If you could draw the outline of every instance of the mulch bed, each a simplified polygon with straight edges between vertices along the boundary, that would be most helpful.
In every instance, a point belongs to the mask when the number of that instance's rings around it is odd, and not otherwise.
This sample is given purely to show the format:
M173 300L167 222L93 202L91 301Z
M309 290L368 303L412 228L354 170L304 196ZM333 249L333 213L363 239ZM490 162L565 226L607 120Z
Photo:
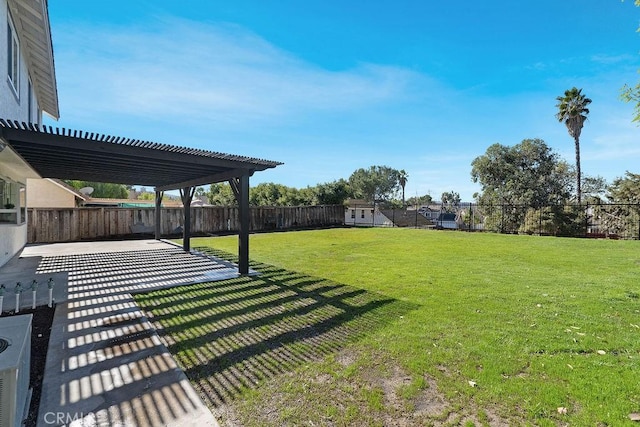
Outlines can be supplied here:
M35 309L23 309L16 315L33 314L31 340L30 369L30 385L32 393L28 416L24 426L28 427L37 426L38 412L41 397L42 383L44 375L48 347L55 307L50 308L46 306L42 306ZM12 316L15 312L11 311L3 314L2 317Z

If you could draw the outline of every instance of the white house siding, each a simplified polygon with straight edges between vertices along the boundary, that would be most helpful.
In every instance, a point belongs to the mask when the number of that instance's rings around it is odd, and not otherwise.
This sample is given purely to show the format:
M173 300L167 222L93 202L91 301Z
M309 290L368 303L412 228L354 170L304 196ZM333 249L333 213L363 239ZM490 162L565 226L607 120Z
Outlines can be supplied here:
M386 226L390 227L393 226L393 222L382 213L376 209L374 214L372 212L373 208L369 207L349 208L345 209L345 225L366 226ZM355 209L355 218L353 213Z
M25 224L18 226L4 224L0 224L0 267L8 261L23 248L27 241L27 225Z
M9 14L7 0L0 0L0 101L0 118L16 120L25 122L29 121L29 96L32 96L32 122L41 123L41 115L38 110L37 101L34 95L29 93L29 76L24 54L20 53L19 88L19 92L17 97L8 79L7 71L8 57L8 36L7 27ZM19 49L23 49L22 42Z
M18 93L16 94L8 78L8 34L7 30L9 15L7 0L0 0L0 118L28 122L29 118L29 97L32 97L31 107L32 107L31 121L41 124L41 115L35 95L29 93L29 75L25 59L23 43L19 40L20 48L19 82ZM27 244L27 223L26 218L22 224L0 223L0 266L4 264L21 250ZM22 186L26 186L28 176L23 167L16 168L15 155L8 154L9 148L5 148L5 154L0 156L0 179ZM19 199L16 204L16 209L26 213L26 209L22 209ZM0 209L4 208L5 201L2 201Z

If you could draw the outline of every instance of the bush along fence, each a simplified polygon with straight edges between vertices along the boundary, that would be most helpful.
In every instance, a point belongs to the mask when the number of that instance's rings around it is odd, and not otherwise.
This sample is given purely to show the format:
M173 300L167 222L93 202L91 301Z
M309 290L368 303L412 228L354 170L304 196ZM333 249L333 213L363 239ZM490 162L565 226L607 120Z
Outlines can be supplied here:
M153 235L155 227L154 208L112 208L28 209L28 243L49 243L111 238L141 235ZM344 205L325 205L321 206L287 207L250 207L250 229L254 231L339 226L344 225ZM237 207L219 207L192 207L191 212L191 229L193 234L210 234L230 232L236 232L240 227ZM166 237L182 234L183 208L163 208L161 218L161 234Z

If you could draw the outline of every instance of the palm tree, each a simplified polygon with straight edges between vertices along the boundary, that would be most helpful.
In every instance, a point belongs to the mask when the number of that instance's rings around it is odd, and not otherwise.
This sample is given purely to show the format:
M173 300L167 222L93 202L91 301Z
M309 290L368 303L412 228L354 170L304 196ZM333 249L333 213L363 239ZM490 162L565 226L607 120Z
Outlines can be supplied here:
M407 172L403 169L398 172L398 181L402 189L402 203L403 209L405 206L405 188L408 177L408 176Z
M579 141L583 125L587 118L590 110L586 107L593 101L582 94L582 89L573 88L565 91L564 96L560 96L556 98L558 102L556 106L558 109L556 116L559 122L564 122L568 130L569 135L574 138L576 155L577 191L577 196L578 204L581 204L581 179L580 156L580 143Z

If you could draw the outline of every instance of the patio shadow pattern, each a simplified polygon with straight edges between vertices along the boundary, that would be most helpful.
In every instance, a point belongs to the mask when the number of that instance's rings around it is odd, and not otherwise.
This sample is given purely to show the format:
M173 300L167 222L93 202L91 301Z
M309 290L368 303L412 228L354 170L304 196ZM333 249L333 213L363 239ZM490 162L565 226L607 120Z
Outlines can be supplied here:
M229 263L200 254L185 253L181 248L157 242L158 249L43 256L38 265L37 274L46 275L63 273L67 274L67 300L57 304L52 330L38 419L38 425L129 425L134 426L179 425L218 425L211 413L205 406L132 297L133 293L208 281L238 277L237 269Z
M219 282L198 284L187 287L166 289L136 295L135 299L155 328L204 401L215 414L220 414L220 408L238 398L245 390L258 387L260 383L294 370L303 364L320 360L329 354L336 353L354 340L415 308L413 304L397 300L350 286L264 264L252 263L251 268L261 273L253 277L241 277ZM209 248L200 247L196 249L220 258L233 259L233 255Z

